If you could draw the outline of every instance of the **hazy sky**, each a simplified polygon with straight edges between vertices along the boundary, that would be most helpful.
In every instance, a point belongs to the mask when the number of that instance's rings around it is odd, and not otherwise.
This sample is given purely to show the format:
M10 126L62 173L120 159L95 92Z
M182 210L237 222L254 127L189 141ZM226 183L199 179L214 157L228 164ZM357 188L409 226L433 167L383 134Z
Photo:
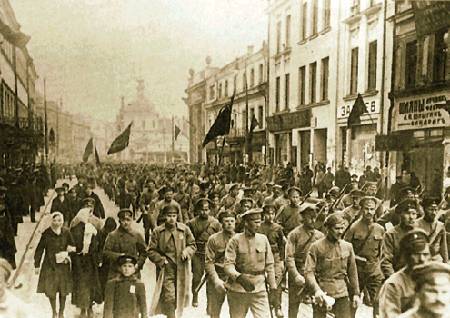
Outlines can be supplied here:
M236 56L245 53L247 45L254 44L257 49L266 37L267 21L265 10L267 0L37 0L10 0L23 32L31 36L28 48L34 59L40 77L38 88L42 91L44 76L47 80L47 96L54 99L63 98L65 110L92 115L96 118L113 120L120 106L120 96L124 95L128 102L135 95L135 79L141 77L146 81L147 95L163 113L188 114L182 98L186 87L189 67L199 71L205 64L205 57L210 54L214 65L220 66L233 60Z

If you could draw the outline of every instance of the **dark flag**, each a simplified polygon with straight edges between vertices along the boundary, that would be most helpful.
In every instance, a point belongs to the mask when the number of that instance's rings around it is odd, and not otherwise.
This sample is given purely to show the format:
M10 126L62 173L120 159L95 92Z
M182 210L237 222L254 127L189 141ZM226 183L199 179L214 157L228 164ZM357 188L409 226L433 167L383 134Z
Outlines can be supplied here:
M434 1L415 0L410 2L413 9L415 20L415 29L417 37L420 38L427 35L435 33L440 30L447 29L450 27L450 1Z
M85 148L85 149L82 160L84 161L82 162L87 162L91 154L93 153L94 149L93 142L93 138L90 138L90 139L87 144Z
M95 148L95 161L97 166L100 166L101 164L100 160L96 147Z
M174 131L174 140L176 140L181 131L181 129L176 125L175 124Z
M119 152L123 150L128 146L129 142L130 133L133 122L131 122L123 132L117 137L115 139L111 145L107 153L108 155L113 154Z
M368 111L361 94L358 94L347 121L347 128L352 128L353 126L361 124L361 115L367 113L368 113ZM351 138L355 140L355 133L353 129L351 131Z
M259 127L259 124L256 118L255 114L253 114L253 116L251 120L250 131L251 134L258 125Z
M229 133L231 120L231 116L232 108L234 101L235 94L232 94L231 101L222 108L217 116L215 121L204 138L203 145L204 148L210 141L213 141L216 137L225 135Z

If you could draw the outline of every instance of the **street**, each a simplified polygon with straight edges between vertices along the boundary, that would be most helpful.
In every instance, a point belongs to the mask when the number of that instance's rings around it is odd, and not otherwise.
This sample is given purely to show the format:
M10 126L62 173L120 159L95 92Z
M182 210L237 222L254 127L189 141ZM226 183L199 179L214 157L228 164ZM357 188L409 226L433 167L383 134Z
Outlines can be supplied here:
M48 300L45 295L35 293L38 279L38 275L35 275L33 262L34 250L39 239L39 235L49 225L47 217L40 224L37 235L33 240L27 253L23 268L17 280L16 286L21 283L23 287L13 290L20 298L27 301L33 309L36 314L35 318L47 317L51 317L51 309ZM20 261L20 258L36 224L29 223L29 219L27 217L24 224L20 224L19 234L16 243L18 248L17 261ZM148 260L144 266L141 279L145 283L147 295L148 306L150 306L151 297L156 280L155 271L155 266ZM205 286L200 290L199 299L199 308L190 307L185 310L184 317L206 318L206 297ZM119 209L106 195L102 188L97 187L95 191L99 196L105 208L106 216L110 216L115 217ZM74 306L70 304L70 296L68 297L66 309L66 318L76 318L80 311ZM305 318L312 317L312 307L302 304L299 311L299 318ZM371 308L363 306L357 311L357 318L371 317ZM94 305L94 311L97 317L102 317L102 305ZM287 317L287 294L283 293L283 311ZM225 303L222 310L222 318L229 317L227 303ZM55 192L50 190L46 198L46 204ZM133 226L143 233L143 228L141 223ZM47 204L45 211L49 211L51 205ZM77 183L72 179L71 186ZM41 210L41 215L44 210L44 206ZM251 317L250 312L246 317ZM59 184L64 181L59 180ZM65 179L64 182L70 181Z

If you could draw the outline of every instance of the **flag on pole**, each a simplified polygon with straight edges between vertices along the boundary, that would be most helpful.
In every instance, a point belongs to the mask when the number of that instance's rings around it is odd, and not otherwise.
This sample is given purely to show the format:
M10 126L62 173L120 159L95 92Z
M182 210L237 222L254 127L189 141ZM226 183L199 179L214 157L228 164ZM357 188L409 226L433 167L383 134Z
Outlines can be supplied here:
M250 131L251 132L253 132L256 127L259 126L259 122L257 120L255 115L254 113L251 120Z
M355 125L357 125L361 124L361 115L362 115L369 112L368 111L361 94L358 94L358 95L353 106L348 118L347 123L347 128L349 128Z
M174 125L174 140L176 140L181 131L181 129L176 125Z
M230 102L223 107L219 112L214 123L210 128L204 139L203 144L204 148L209 142L213 141L216 137L225 135L229 133L231 120L232 107L234 102L235 94L233 94Z
M358 94L354 104L347 120L347 128L351 128L351 139L355 139L355 132L353 128L353 126L362 124L361 123L361 115L362 115L369 112L368 111L361 94Z
M131 122L123 132L117 137L115 139L111 145L107 153L108 155L113 154L119 152L123 150L128 146L129 142L130 133L133 122Z
M100 160L96 147L95 148L95 161L97 166L100 166L101 164Z
M91 137L88 142L85 148L85 150L82 158L83 162L87 162L90 156L93 152L94 151L93 142L93 138Z

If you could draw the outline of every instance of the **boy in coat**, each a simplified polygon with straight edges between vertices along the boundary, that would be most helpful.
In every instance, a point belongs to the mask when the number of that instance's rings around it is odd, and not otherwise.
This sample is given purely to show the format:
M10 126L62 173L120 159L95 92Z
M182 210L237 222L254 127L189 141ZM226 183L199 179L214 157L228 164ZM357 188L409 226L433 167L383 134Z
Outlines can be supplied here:
M116 278L109 280L106 285L104 311L104 318L147 318L147 309L145 287L144 283L142 282L135 276L137 261L135 257L128 255L123 255L118 257L117 262L119 268L120 276Z

